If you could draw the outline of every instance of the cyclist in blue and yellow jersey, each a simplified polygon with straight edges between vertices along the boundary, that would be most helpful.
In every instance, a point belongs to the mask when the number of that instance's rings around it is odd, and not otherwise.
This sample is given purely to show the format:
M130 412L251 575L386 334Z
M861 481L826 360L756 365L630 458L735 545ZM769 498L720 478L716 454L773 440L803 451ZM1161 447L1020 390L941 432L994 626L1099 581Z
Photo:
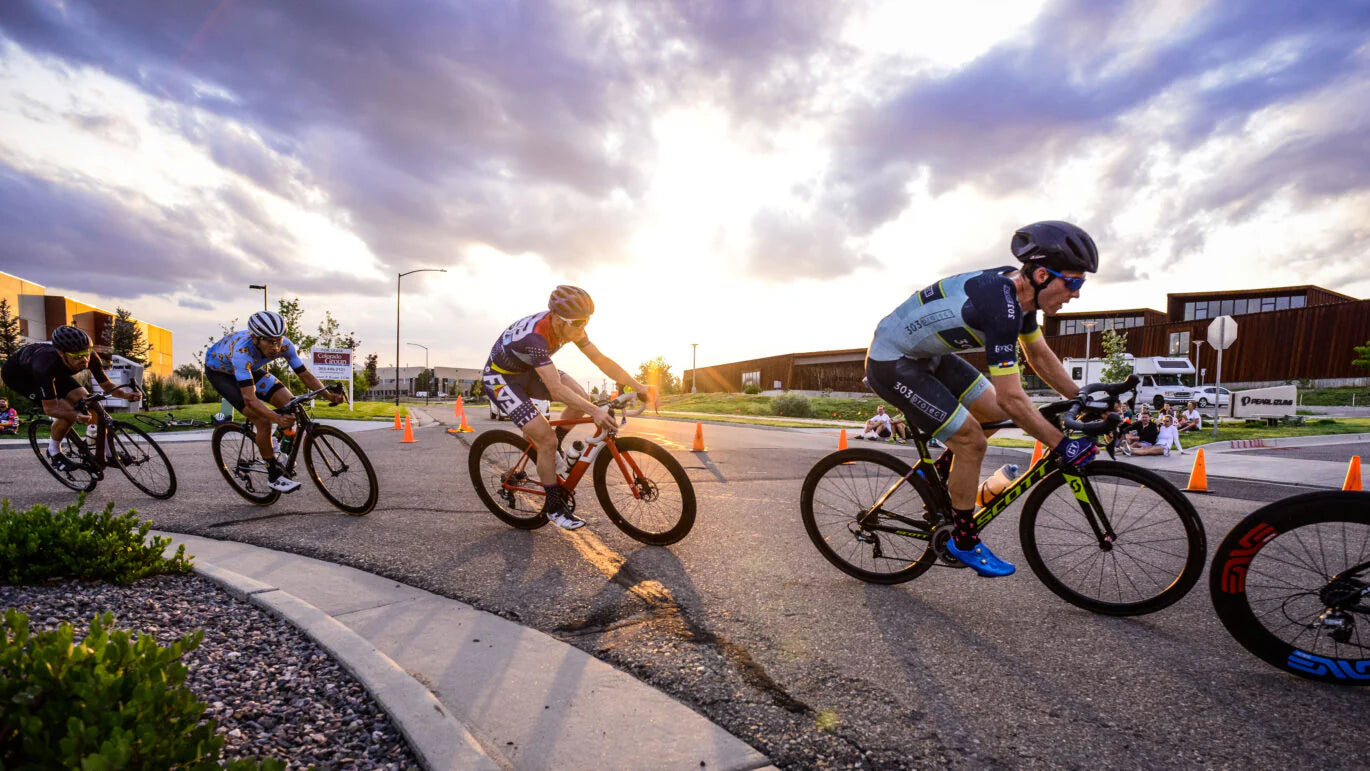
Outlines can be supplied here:
M49 341L29 344L18 350L6 361L0 374L9 388L42 406L44 413L53 419L47 453L50 466L61 471L73 471L81 466L78 460L69 458L60 452L60 443L74 423L91 424L95 419L91 413L78 411L75 405L90 393L73 378L83 370L89 370L92 380L111 396L136 401L142 397L136 386L117 387L106 375L98 355L93 353L91 338L82 329L64 324L54 330Z
M955 453L947 482L953 509L953 537L946 550L984 576L1012 575L1015 566L997 557L980 541L973 514L977 484L988 438L980 423L1009 419L1076 467L1089 463L1098 450L1088 438L1068 439L1036 410L1022 386L1017 351L1019 342L1034 372L1060 394L1072 397L1080 390L1046 342L1036 320L1038 309L1052 316L1079 293L1087 274L1098 271L1098 251L1092 239L1079 227L1059 220L1030 224L1014 233L1010 250L1023 265L993 268L948 277L914 294L879 323L866 358L866 378L871 390L903 411L922 432L946 443ZM988 363L989 380L954 352L984 348Z
M288 493L298 489L300 484L285 474L276 457L272 444L271 426L290 429L295 423L294 416L278 414L262 402L281 408L294 394L265 369L266 365L282 357L310 390L323 389L323 385L301 360L292 341L285 337L285 322L278 313L262 310L249 317L248 329L232 332L209 348L205 355L205 372L213 387L252 423L255 429L255 440L262 457L267 460L269 485L276 490ZM326 392L325 397L334 405L346 399L342 393Z
M555 367L550 356L567 343L574 343L607 377L631 387L641 400L646 398L646 388L593 344L585 332L595 306L588 293L576 286L558 286L549 297L548 309L520 319L508 327L494 344L483 372L484 391L491 401L521 429L525 438L537 448L537 472L547 494L543 512L549 521L571 531L586 524L566 506L569 496L557 477L566 470L558 448L568 429L555 429L531 402L532 398L556 400L567 405L560 419L573 419L589 414L598 428L611 432L617 427L606 409L593 405L589 396L575 380Z

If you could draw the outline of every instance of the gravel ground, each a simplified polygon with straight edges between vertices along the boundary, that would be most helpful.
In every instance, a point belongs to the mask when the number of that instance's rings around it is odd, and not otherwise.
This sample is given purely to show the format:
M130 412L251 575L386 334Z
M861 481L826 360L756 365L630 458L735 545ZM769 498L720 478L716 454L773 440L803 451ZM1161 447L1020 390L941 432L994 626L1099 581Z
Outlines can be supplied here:
M28 614L32 631L56 629L61 622L72 622L80 639L94 614L111 611L117 628L151 635L164 647L199 628L205 631L201 646L185 655L182 662L188 667L187 686L210 706L205 716L218 721L218 733L226 737L222 758L273 757L296 767L379 769L420 768L406 741L364 689L324 651L293 626L248 603L236 599L200 576L151 576L128 587L102 583L69 582L46 586L0 586L0 608L15 608Z

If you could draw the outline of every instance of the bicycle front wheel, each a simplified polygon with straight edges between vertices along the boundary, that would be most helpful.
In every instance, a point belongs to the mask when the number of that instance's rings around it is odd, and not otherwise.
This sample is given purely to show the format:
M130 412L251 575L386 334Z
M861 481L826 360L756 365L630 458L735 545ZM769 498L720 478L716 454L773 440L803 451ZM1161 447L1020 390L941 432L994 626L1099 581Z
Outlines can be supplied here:
M684 468L663 448L640 437L622 437L614 440L628 473L636 466L637 472L631 479L627 479L607 447L600 451L593 469L593 485L602 508L619 529L637 541L651 545L669 545L681 540L691 531L696 515L696 496ZM611 464L618 473L610 480Z
M282 494L268 486L268 468L256 445L254 431L236 423L225 423L216 428L212 436L212 451L215 462L227 482L243 498L257 505L264 506L273 504Z
M1275 667L1310 680L1341 685L1370 685L1370 492L1332 491L1306 494L1271 503L1246 517L1226 536L1216 550L1210 572L1210 594L1220 620L1234 638L1249 651Z
M378 499L378 484L376 474L367 456L356 442L344 432L334 427L313 424L308 428L309 436L304 448L305 464L317 488L331 503L344 512L358 516L366 514L374 508Z
M177 482L174 470L167 456L156 442L142 429L128 424L117 422L110 428L112 461L123 473L133 485L154 498L167 499L173 496L177 488Z
M877 450L849 449L833 453L820 460L807 475L801 491L800 509L805 529L820 553L832 564L849 575L869 583L888 584L905 582L920 576L934 564L937 555L932 546L932 532L941 522L935 510L933 493L920 476L911 474L911 468L899 459Z
M81 439L72 437L76 427L69 429L59 446L63 455L72 460L82 463L82 467L71 471L61 471L51 465L47 451L48 439L39 437L39 429L45 425L51 432L52 421L47 418L36 418L28 423L28 434L31 447L45 469L62 484L73 491L88 492L94 489L100 477L90 471L88 450Z
M489 430L480 434L472 444L468 456L468 468L471 479L479 498L499 519L516 528L529 530L541 527L549 522L542 511L546 496L536 476L536 452L521 435L501 430Z
M1025 503L1020 522L1020 536L1025 557L1035 574L1051 591L1073 605L1104 615L1121 616L1139 615L1163 609L1185 596L1201 575L1206 557L1206 540L1202 523L1189 500L1169 482L1149 470L1111 461L1094 461L1077 472L1088 490L1081 489L1079 495L1091 494L1098 507L1081 501L1061 471L1055 471L1038 484Z

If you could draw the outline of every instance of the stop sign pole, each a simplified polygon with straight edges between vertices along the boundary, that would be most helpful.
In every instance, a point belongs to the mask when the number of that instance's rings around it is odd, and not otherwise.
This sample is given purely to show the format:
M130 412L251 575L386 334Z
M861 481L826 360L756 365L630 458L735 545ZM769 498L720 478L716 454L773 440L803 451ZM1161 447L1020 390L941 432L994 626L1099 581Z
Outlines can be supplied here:
M1216 440L1218 432L1218 423L1221 398L1222 358L1223 350L1229 347L1234 343L1237 336L1237 324L1231 316L1224 315L1214 319L1209 326L1207 337L1209 343L1217 352L1217 361L1214 400L1213 436Z

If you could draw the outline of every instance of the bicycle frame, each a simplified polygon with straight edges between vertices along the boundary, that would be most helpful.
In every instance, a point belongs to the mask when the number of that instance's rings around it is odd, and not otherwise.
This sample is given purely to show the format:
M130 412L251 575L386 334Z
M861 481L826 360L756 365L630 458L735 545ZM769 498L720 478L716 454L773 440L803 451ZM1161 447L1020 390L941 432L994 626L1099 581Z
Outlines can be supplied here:
M586 441L586 448L568 471L562 482L567 491L573 491L600 452L607 447L624 477L625 482L633 491L634 498L641 498L641 490L632 482L641 476L641 471L631 457L624 453L619 452L613 440L613 434L599 430ZM504 481L502 485L503 489L515 492L523 492L538 495L545 495L545 491L540 485L535 489ZM552 427L567 427L593 423L594 419L589 416L575 419L548 421ZM512 470L516 472L525 468L529 460L530 453L534 448L531 444L524 451Z

